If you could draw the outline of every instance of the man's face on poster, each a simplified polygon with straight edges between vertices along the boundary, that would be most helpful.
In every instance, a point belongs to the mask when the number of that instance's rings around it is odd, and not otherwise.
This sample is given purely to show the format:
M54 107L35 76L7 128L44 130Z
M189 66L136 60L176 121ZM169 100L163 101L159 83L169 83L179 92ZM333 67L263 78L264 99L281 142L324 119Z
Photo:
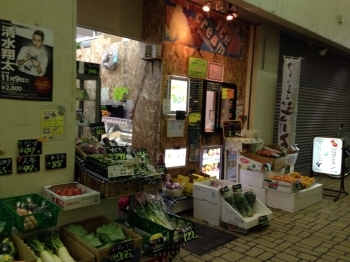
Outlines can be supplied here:
M41 36L39 35L34 34L32 40L33 45L36 49L40 49L41 48L43 44L43 40Z

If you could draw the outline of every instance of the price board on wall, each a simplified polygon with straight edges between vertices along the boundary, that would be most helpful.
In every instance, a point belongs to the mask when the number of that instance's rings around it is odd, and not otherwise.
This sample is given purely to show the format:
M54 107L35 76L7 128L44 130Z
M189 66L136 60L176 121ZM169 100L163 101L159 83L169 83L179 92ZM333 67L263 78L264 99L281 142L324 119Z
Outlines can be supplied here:
M17 173L27 173L40 171L40 156L25 156L21 157L17 157Z
M45 163L46 169L55 169L66 168L66 153L62 153L58 154L53 154L45 155Z
M42 142L41 142L36 139L29 139L27 140L18 140L18 148L19 156L38 155L42 153Z
M10 158L0 158L0 175L5 175L12 174L12 159Z

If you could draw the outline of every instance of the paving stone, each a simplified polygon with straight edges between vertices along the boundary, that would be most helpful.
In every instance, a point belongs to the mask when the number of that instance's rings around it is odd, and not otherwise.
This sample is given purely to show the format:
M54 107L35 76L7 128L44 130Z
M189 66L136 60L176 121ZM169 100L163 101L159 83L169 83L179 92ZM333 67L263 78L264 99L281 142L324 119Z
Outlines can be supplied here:
M322 241L319 241L315 239L316 240L312 240L308 238L309 239L304 239L299 242L299 243L307 245L312 247L316 247L322 244Z
M270 259L273 255L274 257L274 254L270 252L265 252L264 250L264 253L263 253L257 257L259 259L265 261L263 260L267 260Z
M298 257L309 261L315 261L318 259L316 258L318 257L314 256L300 252L298 255Z
M334 237L332 235L328 235L323 233L316 232L312 234L314 235L312 236L320 237L318 238L330 240Z
M314 249L313 250L313 251L318 252L322 254L326 254L324 253L328 252L329 248L323 247L322 245Z
M349 261L349 257L347 256L341 255L336 253L332 251L329 251L327 254L328 256L335 257L335 258L344 260Z
M220 257L223 258L231 262L236 261L240 261L244 256L245 258L245 255L237 252L235 251L231 251L231 252L226 253Z
M215 258L211 261L216 262L227 262L230 260L223 259L225 258L217 257Z
M289 235L298 235L304 231L297 229L292 229L287 232Z
M213 260L215 257L211 255L207 254L203 255L199 257L204 261L213 261Z
M245 257L238 261L243 262L261 262L261 260L253 257L248 256L246 257Z
M324 247L329 248L333 248L334 245L332 244L326 243L322 243L321 246Z
M202 259L193 255L189 255L182 258L182 260L186 262L199 262L203 261Z
M311 249L307 249L312 247L307 246L307 247L302 246L304 245L299 246L298 244L295 245L290 247L290 249L297 251L306 253L314 256L317 256L322 255L320 253L313 251Z
M284 253L294 256L298 256L296 255L300 252L298 251L296 251L292 249L288 248L284 250Z
M299 257L298 259L297 257L282 253L280 253L274 256L277 258L279 258L285 261L291 262L295 261L299 261Z
M250 242L245 243L247 244L247 245L252 247L256 245L258 243L256 243L252 241Z
M284 237L283 238L284 240L289 241L293 243L296 243L300 241L301 239L301 238L297 236L287 235Z
M344 250L341 250L334 248L338 245L336 245L331 249L329 250L340 255L345 255L346 252L342 251Z
M267 241L262 241L264 242L259 242L257 246L258 247L263 248L260 246L265 246L272 249L276 247L277 245L278 244Z
M259 248L253 247L253 248L246 252L245 254L253 257L257 257L258 256L264 252L264 250Z
M279 239L278 239L273 242L279 244L285 242L283 240Z
M245 250L245 251L251 248L252 247L245 245L247 244L240 243L235 241L232 248L233 250L237 247L238 247Z
M232 251L229 249L224 247L222 248L216 249L216 250L209 253L211 255L215 257L221 256L226 253Z

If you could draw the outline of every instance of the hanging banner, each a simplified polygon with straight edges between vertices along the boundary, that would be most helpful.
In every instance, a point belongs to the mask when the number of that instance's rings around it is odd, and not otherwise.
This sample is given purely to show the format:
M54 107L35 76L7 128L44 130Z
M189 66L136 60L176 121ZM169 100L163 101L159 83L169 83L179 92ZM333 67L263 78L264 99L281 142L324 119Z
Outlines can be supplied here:
M50 30L43 28L27 25L5 20L0 20L0 99L15 99L24 100L47 101L52 101L53 65L53 34Z
M295 137L297 110L298 100L299 82L300 74L301 58L288 58L284 57L282 88L281 98L279 119L278 132L278 144L283 146L288 149L290 145L295 143Z
M166 13L166 27L165 40L178 44L201 50L215 53L233 58L240 58L241 54L242 38L242 28L234 21L227 23L224 16L214 12L210 12L210 16L202 10L200 6L192 4L188 1L174 0L167 0Z

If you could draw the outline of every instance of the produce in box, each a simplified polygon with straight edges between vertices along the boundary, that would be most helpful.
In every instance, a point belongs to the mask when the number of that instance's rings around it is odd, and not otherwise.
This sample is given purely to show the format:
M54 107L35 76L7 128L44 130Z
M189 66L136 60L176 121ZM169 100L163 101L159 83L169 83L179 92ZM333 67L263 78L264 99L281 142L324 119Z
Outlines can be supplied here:
M288 174L280 176L269 176L270 180L271 179L282 181L289 183L294 183L298 181L300 181L303 187L304 188L308 188L314 185L316 181L314 177L312 177L304 176L297 172L293 172Z
M14 261L17 255L17 250L14 244L9 238L5 238L0 245L0 262L10 262Z
M256 197L255 193L251 190L244 193L240 192L235 192L231 193L227 192L223 195L223 199L235 210L243 217L250 217L254 216L255 212L254 207L256 199Z

